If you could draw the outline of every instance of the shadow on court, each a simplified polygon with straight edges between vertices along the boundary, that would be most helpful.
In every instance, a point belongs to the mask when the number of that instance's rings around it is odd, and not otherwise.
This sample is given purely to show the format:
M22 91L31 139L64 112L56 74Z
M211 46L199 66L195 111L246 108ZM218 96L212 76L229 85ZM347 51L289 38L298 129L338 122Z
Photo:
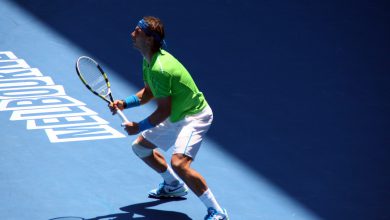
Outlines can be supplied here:
M120 208L121 212L122 211L126 213L120 213L112 214L90 218L86 219L81 217L61 217L50 219L51 220L104 220L108 219L113 220L129 220L133 219L142 220L170 219L181 220L192 220L186 214L178 212L173 211L159 210L150 208L156 206L169 202L183 200L181 199L165 199L163 200L157 200L150 202L140 203L127 206Z
M185 214L180 212L161 210L153 209L149 208L155 206L168 202L174 201L176 200L158 200L149 202L130 205L119 209L127 213L122 213L114 214L103 216L96 217L88 220L101 220L105 219L120 220L140 219L144 220L165 219L189 220L192 219Z
M114 1L68 1L16 0L18 4L56 31L107 64L131 83L139 87L143 84L141 74L141 58L131 45L130 34L139 18L145 15L158 15L166 24L168 50L178 57L189 70L200 88L205 94L215 113L215 121L208 135L226 150L311 210L323 219L382 219L389 216L385 204L389 204L388 189L390 181L385 167L389 167L390 123L390 101L389 50L389 24L385 3L373 1L358 1L351 4L336 2L248 1L213 1L190 3L179 1L131 1ZM190 219L185 214L147 209L162 202L156 201L122 208L128 213L112 215L118 219L127 219L135 212L149 217L175 216L171 219Z

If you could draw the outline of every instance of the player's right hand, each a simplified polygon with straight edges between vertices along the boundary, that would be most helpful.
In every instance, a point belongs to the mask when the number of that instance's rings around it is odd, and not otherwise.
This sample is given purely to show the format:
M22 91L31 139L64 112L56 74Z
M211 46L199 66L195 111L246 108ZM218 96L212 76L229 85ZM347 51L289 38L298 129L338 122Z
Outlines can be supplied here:
M119 109L122 111L124 110L124 102L121 100L115 100L115 101L109 104L110 111L111 111L113 115L116 114L118 108Z

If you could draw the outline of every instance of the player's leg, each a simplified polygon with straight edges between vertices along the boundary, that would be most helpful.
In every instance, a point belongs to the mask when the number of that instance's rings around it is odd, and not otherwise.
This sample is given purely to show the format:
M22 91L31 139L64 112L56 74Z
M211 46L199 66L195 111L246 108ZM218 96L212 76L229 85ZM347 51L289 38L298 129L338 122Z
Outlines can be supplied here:
M191 169L192 158L188 156L181 154L174 154L171 160L172 168L186 184L198 197L204 204L207 208L209 213L205 219L228 219L227 211L220 206L212 192L208 187L206 182L203 176L198 172L192 168Z
M208 130L211 125L213 118L212 109L208 107L201 112L195 115L189 116L182 122L182 127L176 141L171 161L172 167L174 170L193 192L195 193L208 209L208 214L205 219L217 219L226 220L228 217L226 210L221 208L210 189L209 189L203 176L191 167L191 164L200 148L203 139Z
M139 136L136 141L133 142L132 148L135 154L141 159L148 165L157 172L160 173L164 172L167 168L167 163L164 157L161 153L156 150L156 146L154 145L150 142L146 140L143 136Z
M164 181L157 189L150 191L149 196L158 198L167 197L178 197L183 196L187 194L188 189L179 179L172 169L167 163L164 157L156 148L157 147L147 140L141 135L137 139L133 144L132 148L135 154L140 158L150 167L160 174Z
M201 175L195 170L190 166L192 162L192 158L188 156L186 156L182 154L173 154L171 160L171 164L173 169L179 176L187 185L198 197L202 195L208 188L205 180L202 175Z

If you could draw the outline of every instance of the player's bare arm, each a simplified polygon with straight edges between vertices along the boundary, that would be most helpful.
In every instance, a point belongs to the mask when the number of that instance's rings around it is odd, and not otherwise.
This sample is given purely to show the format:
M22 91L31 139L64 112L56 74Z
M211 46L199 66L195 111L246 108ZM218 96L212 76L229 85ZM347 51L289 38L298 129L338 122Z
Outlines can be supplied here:
M145 87L138 91L135 96L138 98L140 105L146 104L147 103L154 98L150 88L146 83L145 86ZM112 113L115 114L116 114L116 110L117 108L121 110L122 111L126 108L125 104L126 105L124 100L116 100L108 105Z
M139 98L141 106L142 105L148 103L149 101L153 99L153 97L154 97L152 92L148 84L145 84L145 87L135 94Z
M168 97L160 98L156 99L157 103L157 109L149 116L149 120L151 124L156 125L162 122L170 116L171 112L171 98L170 96Z
M163 98L158 98L156 99L157 103L157 108L146 120L152 125L156 125L162 122L168 118L170 116L171 112L171 97L165 97ZM129 122L125 124L125 128L126 132L130 135L138 134L140 132L140 128L139 123L133 122Z

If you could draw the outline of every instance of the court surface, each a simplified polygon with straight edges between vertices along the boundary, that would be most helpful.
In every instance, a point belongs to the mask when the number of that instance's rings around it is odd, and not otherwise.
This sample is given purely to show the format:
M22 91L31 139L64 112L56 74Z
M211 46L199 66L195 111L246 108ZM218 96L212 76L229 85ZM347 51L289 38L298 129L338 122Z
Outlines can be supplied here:
M105 1L25 0L9 1L1 0L0 5L0 118L1 128L0 161L0 220L46 220L72 216L81 219L107 220L148 219L203 219L206 209L192 192L183 200L158 200L147 198L147 192L158 185L162 179L142 163L131 151L130 145L136 136L126 136L120 125L120 118L111 115L104 102L94 96L82 85L75 72L75 60L82 55L89 55L97 59L109 75L115 98L123 98L136 92L142 86L141 57L131 46L130 33L143 15L156 15L164 21L166 28L167 49L187 67L213 109L215 121L193 165L204 176L221 205L227 209L231 219L296 220L341 219L390 219L389 204L390 89L389 60L390 54L389 7L384 1L330 1L319 3L300 1L251 1L221 0L188 2L172 0L162 1ZM151 104L124 112L130 120L139 121L151 113L156 105ZM169 159L170 152L164 152Z

